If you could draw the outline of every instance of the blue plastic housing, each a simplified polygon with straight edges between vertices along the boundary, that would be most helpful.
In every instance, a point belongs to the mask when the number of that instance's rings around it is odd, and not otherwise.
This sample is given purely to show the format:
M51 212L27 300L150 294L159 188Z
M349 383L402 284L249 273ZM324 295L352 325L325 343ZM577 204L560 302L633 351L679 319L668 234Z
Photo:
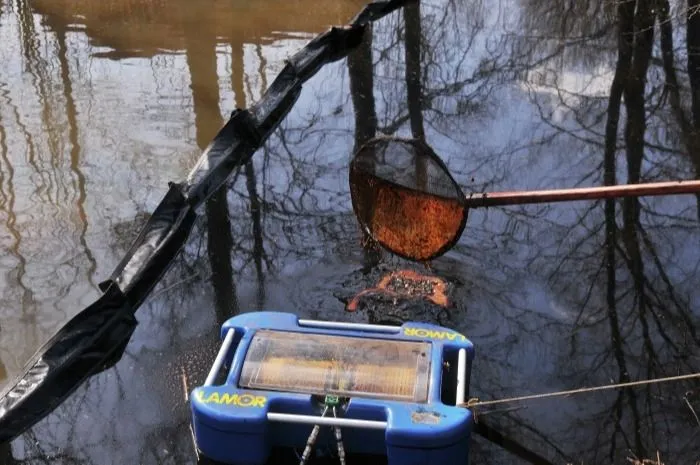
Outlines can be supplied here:
M454 405L455 393L445 396L456 375L457 352L461 349L466 351L465 394L466 399L475 347L466 337L447 328L423 323L406 323L392 332L370 331L353 325L331 328L302 325L295 314L281 312L253 312L239 315L228 320L220 329L223 340L232 328L236 332L223 364L228 373L223 384L196 387L190 397L195 445L204 456L231 465L265 465L272 447L291 447L303 449L313 426L309 424L299 424L268 421L268 413L319 416L318 405L311 394L243 389L239 387L239 380L248 349L256 332L263 329L365 338L430 342L431 348L427 402L417 403L359 397L351 398L342 418L387 422L384 429L342 428L346 453L385 454L390 465L415 465L468 463L469 445L473 422L472 411ZM335 445L330 427L322 427L317 445ZM448 359L452 369L449 376L444 372Z

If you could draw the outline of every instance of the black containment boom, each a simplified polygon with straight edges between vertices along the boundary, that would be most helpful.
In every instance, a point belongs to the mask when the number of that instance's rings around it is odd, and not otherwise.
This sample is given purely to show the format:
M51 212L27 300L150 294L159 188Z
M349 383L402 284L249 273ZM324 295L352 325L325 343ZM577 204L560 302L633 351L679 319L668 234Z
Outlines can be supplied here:
M248 161L285 117L299 97L303 84L324 65L342 59L360 43L367 25L404 6L414 0L389 0L369 4L346 26L333 28L315 38L287 61L286 65L260 100L248 109L236 109L205 150L185 182L170 184L168 191L110 278L99 285L103 295L94 303L77 314L34 354L21 375L8 384L0 395L0 444L10 441L31 427L57 407L87 378L112 366L120 360L137 324L135 312L171 265L188 238L195 221L197 208L224 184L234 171Z

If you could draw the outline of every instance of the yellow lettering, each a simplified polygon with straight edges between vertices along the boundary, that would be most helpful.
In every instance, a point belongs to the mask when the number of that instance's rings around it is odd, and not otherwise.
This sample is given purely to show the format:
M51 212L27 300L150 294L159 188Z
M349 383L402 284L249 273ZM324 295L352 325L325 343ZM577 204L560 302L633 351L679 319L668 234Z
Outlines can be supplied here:
M231 405L241 407L251 407L264 408L267 399L263 396L256 396L249 394L240 395L236 393L229 394L225 392L221 393L217 392L212 392L207 397L203 391L197 391L195 395L197 400L205 404Z
M233 404L236 405L237 401L237 396L236 394L230 395L227 393L222 393L219 403L229 405Z
M404 328L404 335L406 336L424 338L443 340L446 339L452 341L458 339L462 341L466 341L466 337L464 335L454 332L442 331L428 330L420 328Z

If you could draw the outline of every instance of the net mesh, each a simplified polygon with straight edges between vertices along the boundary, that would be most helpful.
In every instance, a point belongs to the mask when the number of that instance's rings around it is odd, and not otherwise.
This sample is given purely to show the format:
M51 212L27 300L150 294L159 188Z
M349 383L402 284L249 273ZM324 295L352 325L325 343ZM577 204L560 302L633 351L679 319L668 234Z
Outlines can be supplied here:
M466 203L460 188L451 176L445 165L428 145L418 140L387 138L376 138L364 145L355 156L350 166L350 184L353 207L358 220L367 233L387 249L405 258L421 261L429 260L446 252L460 237L466 221L467 213Z
M353 167L357 170L367 174L371 174L382 180L413 190L421 191L426 194L456 201L463 202L463 195L459 187L449 173L445 165L428 145L421 141L412 139L376 138L364 145L355 156L353 162Z

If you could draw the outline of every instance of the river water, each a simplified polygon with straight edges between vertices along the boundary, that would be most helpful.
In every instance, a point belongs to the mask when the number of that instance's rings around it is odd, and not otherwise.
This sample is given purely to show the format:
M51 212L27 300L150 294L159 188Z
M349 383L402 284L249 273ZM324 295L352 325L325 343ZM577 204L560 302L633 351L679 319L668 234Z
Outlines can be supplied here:
M232 314L263 309L290 311L306 318L364 321L377 315L343 310L346 297L373 285L387 271L414 266L387 253L370 266L350 200L347 165L355 149L373 134L424 135L466 192L601 185L607 168L617 183L694 178L700 171L695 128L700 128L700 95L692 105L693 57L687 58L686 3L674 3L651 37L643 25L666 10L646 11L646 0L638 0L630 71L618 57L617 21L627 13L607 2L593 0L557 5L541 0L429 0L377 21L353 55L323 68L305 86L299 101L262 149L201 211L194 232L172 268L136 315L140 323L123 359L113 368L90 379L58 409L3 450L0 463L178 464L197 463L190 438L186 392L202 380L214 357L218 325ZM172 181L182 180L233 109L257 102L289 56L329 26L347 23L365 4L359 0L309 1L64 0L0 1L0 388L20 373L27 360L63 323L101 295L97 284L109 276ZM616 201L614 211L595 201L471 210L463 237L449 253L432 262L433 272L450 282L454 303L447 324L468 336L477 347L470 394L483 400L700 372L700 208L694 195ZM481 417L504 435L554 463L629 463L628 458L660 458L668 465L700 462L700 382L687 381L495 407ZM471 454L472 463L529 463L477 435ZM616 119L613 79L617 71L629 81ZM429 311L395 315L380 318L437 321ZM616 139L606 132L606 124L620 120Z

